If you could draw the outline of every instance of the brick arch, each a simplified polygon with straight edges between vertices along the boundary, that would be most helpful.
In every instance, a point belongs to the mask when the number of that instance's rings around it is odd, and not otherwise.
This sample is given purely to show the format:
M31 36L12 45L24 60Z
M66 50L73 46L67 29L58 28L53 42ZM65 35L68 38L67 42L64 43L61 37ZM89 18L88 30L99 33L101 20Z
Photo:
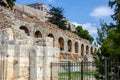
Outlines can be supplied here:
M73 41L69 40L67 41L68 51L68 52L72 52L72 42Z
M81 44L81 55L83 58L84 54L84 46L85 45Z
M78 53L78 46L79 48L78 42L75 42L74 46L75 50L75 53Z
M37 38L42 38L42 35L40 31L38 29L36 32L35 30L34 37Z
M23 30L29 37L30 34L29 29L25 26L20 26L19 29Z
M86 54L89 54L89 47L90 46L86 45Z
M61 36L58 40L58 45L61 51L62 50L63 52L64 48L64 40Z

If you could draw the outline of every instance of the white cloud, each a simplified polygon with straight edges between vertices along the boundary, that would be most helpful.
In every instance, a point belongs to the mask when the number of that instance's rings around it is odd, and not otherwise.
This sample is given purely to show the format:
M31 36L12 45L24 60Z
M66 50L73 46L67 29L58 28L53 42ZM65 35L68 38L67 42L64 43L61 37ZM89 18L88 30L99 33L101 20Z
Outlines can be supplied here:
M106 6L101 6L96 8L90 13L90 17L91 16L100 18L98 17L106 17L112 15L114 13L112 9Z
M97 34L97 27L96 29L95 24L87 23L81 25L84 27L82 28L88 30L91 35L93 34Z
M80 26L79 25L81 26L81 24L76 22L70 22L76 26Z
M81 24L76 22L71 22L76 26L78 26L79 25L83 27L83 29L88 30L89 33L94 37L97 33L97 27L94 27L97 25L90 23Z

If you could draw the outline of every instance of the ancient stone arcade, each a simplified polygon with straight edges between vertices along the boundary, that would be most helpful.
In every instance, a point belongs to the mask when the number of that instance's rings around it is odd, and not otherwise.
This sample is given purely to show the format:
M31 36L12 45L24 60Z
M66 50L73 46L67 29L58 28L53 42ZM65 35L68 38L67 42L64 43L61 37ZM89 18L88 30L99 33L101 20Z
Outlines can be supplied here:
M12 11L8 9L1 7L0 8L0 19L1 17L0 24L0 29L1 27L0 34L0 80L50 80L50 63L53 62L66 61L66 59L67 57L67 60L76 61L80 61L85 59L86 58L91 60L92 58L91 54L93 54L97 49L97 47L90 44L89 41L85 40L70 32L62 30L58 28L54 25L48 22L41 22L41 20L34 16L20 11L16 9L12 10Z

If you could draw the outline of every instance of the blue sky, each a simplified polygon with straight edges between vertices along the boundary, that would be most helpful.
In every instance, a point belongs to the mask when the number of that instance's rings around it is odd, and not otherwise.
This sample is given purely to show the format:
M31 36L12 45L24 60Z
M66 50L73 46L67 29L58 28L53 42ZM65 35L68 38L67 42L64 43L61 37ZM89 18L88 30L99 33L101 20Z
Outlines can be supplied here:
M112 23L112 20L110 16L112 13L113 15L113 10L111 10L108 6L108 0L17 0L16 3L19 4L28 4L40 2L44 2L47 6L48 7L49 7L48 4L54 5L55 6L64 8L64 16L74 24L76 25L80 25L84 27L83 28L88 30L91 35L95 38L96 38L97 31L96 29L100 27L100 20L104 20L105 22L109 24L111 21Z

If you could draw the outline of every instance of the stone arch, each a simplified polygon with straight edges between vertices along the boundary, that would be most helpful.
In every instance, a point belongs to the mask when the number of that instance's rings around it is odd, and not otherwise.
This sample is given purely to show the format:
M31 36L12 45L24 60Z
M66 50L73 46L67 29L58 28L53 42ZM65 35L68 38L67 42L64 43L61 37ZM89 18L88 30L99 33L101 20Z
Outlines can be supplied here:
M68 52L72 52L72 41L70 40L69 39L67 43L68 47Z
M58 40L60 50L62 50L63 52L64 48L64 40L61 36Z
M91 54L93 54L93 47L91 47L91 48L90 51L91 49Z
M86 49L86 54L89 54L89 46L87 44Z
M84 46L85 45L81 44L81 55L83 58L84 54Z
M37 30L34 35L35 38L42 38L42 35L40 31L38 30Z
M22 26L18 28L22 30L29 36L30 34L28 28L26 26Z
M53 34L49 33L47 36L51 38L53 38L53 46L55 46L55 39Z
M97 50L96 47L94 51L96 54Z
M75 42L74 49L75 47L75 53L78 53L78 49L79 45L78 47L78 42Z
M53 34L50 33L46 36L53 38L54 40L54 38Z

